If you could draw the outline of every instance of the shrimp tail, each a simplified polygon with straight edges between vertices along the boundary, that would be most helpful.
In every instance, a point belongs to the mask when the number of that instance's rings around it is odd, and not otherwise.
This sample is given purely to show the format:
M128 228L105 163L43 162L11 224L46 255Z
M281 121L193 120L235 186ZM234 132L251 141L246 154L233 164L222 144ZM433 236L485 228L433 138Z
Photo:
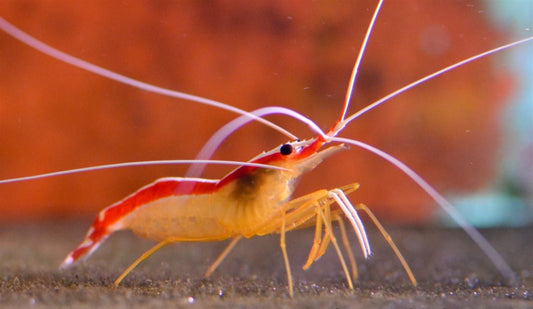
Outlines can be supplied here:
M77 261L81 258L87 258L106 240L108 236L116 231L121 229L121 225L116 223L111 223L107 220L105 220L105 210L102 210L89 229L84 239L74 250L69 253L60 266L62 269L68 267Z
M190 190L196 189L198 193L204 191L214 190L216 187L216 182L208 179L172 177L168 177L159 179L152 183L143 187L137 191L120 201L100 211L98 215L93 222L84 239L72 252L67 255L60 268L66 268L81 258L90 256L107 237L116 231L129 228L124 220L125 217L132 213L137 209L157 199L174 195L187 194L194 193ZM184 182L192 184L189 186L179 186Z

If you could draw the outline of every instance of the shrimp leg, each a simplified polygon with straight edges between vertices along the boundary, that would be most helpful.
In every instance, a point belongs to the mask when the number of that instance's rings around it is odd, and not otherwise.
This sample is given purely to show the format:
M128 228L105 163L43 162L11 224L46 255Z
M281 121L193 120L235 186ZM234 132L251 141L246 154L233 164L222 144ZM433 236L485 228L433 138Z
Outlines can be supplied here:
M328 241L322 240L323 220L317 215L315 226L315 235L311 249L308 258L306 262L302 268L305 270L309 268L313 262L317 260L322 254L322 248L330 242ZM326 235L323 236L326 237Z
M358 271L356 262L348 239L345 226L344 221L340 215L337 215L335 219L336 219L339 224L339 228L341 233L341 238L346 251L347 251L349 261L351 266L352 272L352 280L356 280L358 276Z
M329 244L330 239L328 234L324 234L324 240L321 240L321 234L322 221L317 216L317 221L316 225L317 229L315 233L315 241L313 242L313 246L308 257L306 264L302 267L305 271L310 267L312 263L318 260L325 252ZM355 281L357 279L358 275L357 265L347 236L346 229L344 222L340 213L332 216L334 220L338 222L341 235L341 239L344 247L348 255L348 259L350 263L350 267L352 272L352 281Z
M281 218L282 222L281 226L280 239L280 246L282 253L286 270L287 276L288 286L290 298L291 297L293 296L293 289L292 276L291 272L290 265L286 248L285 234L286 230L286 223L285 212L283 212Z
M179 241L178 240L171 238L169 238L158 243L154 246L145 252L138 258L127 268L122 273L115 281L113 285L118 286L123 279L139 264L143 261L148 258L154 253L163 247L171 243L175 242Z
M326 242L326 248L330 240L336 251L347 280L349 288L353 291L353 283L340 248L333 233L331 222L331 214L329 204L323 205L322 201L320 200L308 205L314 208L316 217L320 219L325 224L325 236L318 252L322 251L323 243ZM293 297L293 287L292 276L286 246L285 234L286 230L286 221L285 214L282 214L282 220L280 241L280 245L286 269L289 289L289 295ZM321 240L319 239L314 242L319 241ZM323 251L325 251L324 247Z
M334 247L340 262L349 287L353 292L353 285L352 278L344 260L341 249L333 232L333 228L331 224L331 214L329 205L325 207L325 214L323 210L318 206L317 211L320 215L324 221L324 225L326 226L326 230L327 234L326 238L331 241ZM324 252L326 251L327 247L324 247Z
M365 212L373 222L378 229L393 251L401 263L409 278L412 284L415 286L417 285L417 281L412 271L403 256L398 248L395 244L390 235L381 224L379 221L371 211L365 204L360 203L355 206L356 210L361 210Z
M412 271L398 248L388 233L366 205L362 204L352 205L345 195L358 189L357 183L330 190L320 190L290 201L281 210L284 215L271 218L262 226L255 231L256 235L260 235L277 232L282 234L282 251L286 254L284 233L289 230L303 228L315 224L315 238L306 263L304 269L308 268L313 262L323 255L330 241L333 243L345 272L351 289L351 278L357 278L357 267L347 238L344 224L341 215L341 210L348 219L354 228L366 258L370 251L366 234L356 210L362 210L369 216L391 248L403 266L412 284L416 286L417 282ZM342 241L347 252L349 261L351 265L351 277L348 273L342 255L332 231L331 223L333 220L338 221L340 226ZM293 288L287 260L286 265L288 273L290 294ZM330 206L333 202L340 206L340 210L331 211ZM322 225L326 226L322 237Z
M342 199L336 199L331 196L338 196L338 191L319 190L289 202L274 216L268 220L259 228L253 233L257 235L269 234L276 232L281 233L280 244L286 269L289 289L289 294L293 296L293 287L289 261L286 249L285 232L289 230L306 227L312 224L311 218L316 218L316 222L315 239L305 267L309 267L312 262L320 257L325 252L330 241L334 246L345 274L350 289L353 290L353 285L351 277L338 244L332 230L331 221L338 216L338 211L333 212L333 218L330 205L340 201L344 204L340 207L347 207ZM343 187L347 192L351 192L356 189L358 184ZM368 243L364 229L357 232L363 235L363 239L362 243ZM325 227L324 238L321 237L322 223ZM365 251L369 251L367 246Z
M204 277L209 277L216 269L229 253L235 246L237 243L242 237L241 235L234 237L231 241L221 253L217 258L210 266L206 271L204 275Z
M115 280L114 285L118 286L123 279L136 267L143 261L151 256L155 252L168 244L181 241L181 239L173 238L169 238L158 243L154 246L145 252L138 258ZM204 275L204 277L208 277L219 265L234 247L237 243L242 237L241 235L234 237L228 245L207 270Z

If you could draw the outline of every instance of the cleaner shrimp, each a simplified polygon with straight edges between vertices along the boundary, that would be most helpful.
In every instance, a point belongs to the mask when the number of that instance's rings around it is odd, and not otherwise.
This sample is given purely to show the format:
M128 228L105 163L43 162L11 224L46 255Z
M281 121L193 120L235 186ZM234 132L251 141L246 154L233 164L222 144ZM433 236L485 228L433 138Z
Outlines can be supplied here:
M292 280L284 237L285 233L296 228L315 226L315 239L305 267L309 266L324 253L330 243L335 247L344 270L349 287L353 289L352 276L355 277L355 263L343 232L341 234L352 269L350 274L331 226L332 221L338 221L344 232L342 217L346 216L357 235L365 258L372 252L363 226L358 216L358 211L366 212L382 232L402 263L412 282L416 284L414 276L393 242L367 207L362 204L352 204L345 196L358 188L358 184L345 185L331 190L320 190L289 201L293 189L292 182L308 169L312 169L328 156L345 149L347 144L362 147L386 159L408 174L443 207L455 214L446 201L413 171L395 158L367 144L338 136L340 132L347 133L343 128L360 114L348 113L350 100L348 94L343 111L334 126L328 131L322 131L319 126L311 122L306 118L287 109L277 108L256 110L255 117L239 118L221 131L222 138L217 136L212 144L207 144L208 153L217 148L222 140L245 122L273 113L280 113L293 116L313 128L316 137L305 140L294 140L294 135L290 136L293 141L284 144L254 158L251 163L275 165L271 167L243 165L219 181L191 178L166 178L144 188L118 203L103 210L94 222L85 241L66 258L64 265L68 265L82 256L91 253L110 233L123 228L130 228L143 236L160 241L155 247L140 258L133 266L166 244L179 241L208 241L232 238L231 243L206 273L210 274L240 238L273 233L281 233L281 245L288 277L289 293L293 294ZM176 235L175 227L165 219L163 211L172 212L178 217L184 215L179 211L170 210L170 203L180 203L184 201L156 202L173 195L193 200L187 207L187 212L193 213L192 209L198 209L197 218L206 218L205 229L196 227L197 235L189 223L181 222L182 229L192 229L190 234ZM512 278L512 272L498 254L478 233L459 217L455 217L459 224L473 237L506 277ZM254 209L260 215L254 216L247 214L240 218L229 216L231 204L236 201ZM225 206L209 215L218 216L228 215L230 219L215 224L216 218L206 216L210 212L206 200L214 200ZM141 204L130 202L152 191L162 195L143 200ZM109 214L115 210L122 213L126 208L128 215L119 214L109 221ZM251 203L257 198L264 201L273 198L275 202ZM282 127L294 131L291 125L283 123ZM196 149L193 142L186 144ZM203 201L197 197L207 195ZM328 143L337 143L328 148ZM191 176L199 177L195 171ZM250 183L261 183L260 187ZM275 206L272 210L265 206ZM153 220L149 225L146 219ZM125 276L131 269L124 271ZM173 134L176 130L168 130Z

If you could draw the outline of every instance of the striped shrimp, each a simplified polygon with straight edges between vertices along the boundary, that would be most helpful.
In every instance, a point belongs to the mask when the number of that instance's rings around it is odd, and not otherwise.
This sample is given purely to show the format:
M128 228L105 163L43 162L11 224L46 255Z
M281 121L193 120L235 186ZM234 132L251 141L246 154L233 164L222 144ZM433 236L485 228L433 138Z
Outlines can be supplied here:
M326 80L309 80L304 87L300 87L296 101L305 101L310 92L314 92L316 87L325 87L326 94L321 97L327 101L322 107L307 103L310 109L315 109L331 123L331 119L338 119L329 130L322 131L318 125L310 122L306 118L287 109L276 108L268 110L259 109L255 116L263 116L272 112L291 115L312 127L315 137L303 140L295 140L301 133L289 136L293 141L286 143L254 158L249 162L270 165L270 167L243 165L218 181L198 179L196 173L191 174L196 178L165 178L143 188L123 200L103 210L95 220L84 241L66 259L63 265L69 265L81 257L90 253L109 235L116 230L128 228L143 236L159 241L158 245L141 257L133 266L162 246L172 242L183 241L209 241L233 239L230 244L207 272L211 273L232 247L240 238L273 233L281 233L281 244L288 276L289 294L293 294L292 281L288 258L285 248L284 234L290 230L314 225L316 230L314 242L305 267L309 266L324 253L330 243L335 247L344 270L349 287L353 288L352 278L355 272L355 263L348 245L346 250L352 269L350 274L338 243L331 227L332 222L337 221L342 225L342 218L346 216L358 237L364 256L369 256L371 249L363 226L358 216L358 211L367 212L388 240L388 235L364 204L353 204L345 196L358 188L357 184L345 185L353 182L354 169L346 171L348 176L335 173L328 178L316 177L322 181L333 179L335 189L314 191L299 198L290 199L293 190L292 183L304 172L312 169L328 156L345 149L348 144L362 147L384 158L404 171L419 184L442 206L453 212L453 208L435 191L411 169L393 157L373 147L355 140L340 137L339 133L347 134L351 132L349 127L343 128L359 115L341 111L341 104L334 105L333 101L339 101L339 94L329 95L330 91L338 86L337 80L332 81ZM180 126L194 132L204 125L206 121L199 121L190 115L207 112L199 107L193 107L184 119L176 120L168 110L159 115L170 119L167 125L162 125L165 136L173 136L178 133L175 123L180 121ZM505 276L512 277L512 273L496 252L475 230L458 217L455 218L471 235L494 262ZM267 30L272 36L292 25L295 21L304 20L310 11L297 12L284 7L291 13L283 12L284 18ZM173 212L179 219L185 213L194 214L195 220L206 220L202 229L183 222L177 225L163 218L164 212ZM237 86L248 89L247 84L256 81L243 70L248 69L252 72L258 68L244 66L242 70L246 78L239 78L235 84L224 85L227 93L239 92ZM246 214L241 217L231 216L223 222L218 222L226 214L231 214L232 204L250 205L258 213L253 215ZM265 100L269 102L288 102L287 98L277 98L268 91L259 91L250 95L257 100ZM221 153L229 153L225 150L232 145L240 145L239 141L253 140L243 133L238 133L221 146ZM141 112L129 112L135 126L148 120L141 118L153 107L139 103ZM196 138L191 140L189 133L185 141L173 143L187 145L187 149L199 149L203 140ZM401 261L412 282L416 284L414 276L394 244L390 239L389 243ZM200 69L210 63L186 59L194 66L184 70L193 76L197 74L194 68ZM361 71L372 78L371 87L383 87L381 77L370 71ZM137 101L146 102L145 93L131 97L133 102L122 103L129 111ZM277 65L269 73L271 82L276 81L286 84L290 79L280 80ZM318 44L325 44L329 38L330 33L320 33L320 28L315 35ZM150 61L152 50L133 51L125 49L132 53L140 53L141 61ZM303 129L286 122L283 118L279 123L290 132ZM214 200L213 204L220 205L217 211L210 214L217 217L208 217L210 203L205 200ZM252 52L256 53L265 48L265 42L253 42ZM217 69L228 75L236 74L232 68L225 67L223 62ZM247 159L242 157L248 154L237 146L235 157L242 161ZM339 53L342 48L338 43L333 49L324 51L325 55ZM237 123L220 132L224 136L243 124ZM116 120L98 120L96 126L113 125ZM183 199L188 201L182 209L174 211L170 209L171 205L183 203ZM427 36L443 35L438 28L429 28ZM429 50L433 53L438 53L447 46L434 46L430 44ZM229 26L233 20L218 20L214 18L212 23L219 22ZM225 84L224 76L213 77L215 82ZM311 55L303 63L318 61L318 57ZM255 124L258 128L249 129L248 134L258 134L259 124ZM169 108L169 103L158 97L163 108ZM230 119L212 121L216 127ZM79 156L92 157L90 151L82 151ZM278 57L274 54L266 67L277 61ZM115 94L111 90L106 101L113 101ZM355 48L350 45L346 52L353 56ZM184 31L179 33L181 39L191 37ZM188 56L176 55L180 64ZM178 225L189 231L181 236ZM378 24L376 32L386 27L386 23ZM264 139L271 145L274 137L269 137ZM223 139L218 137L214 139L216 146ZM213 8L205 9L204 14L212 13ZM165 61L172 57L167 55L158 61ZM344 106L348 109L351 100L347 99ZM150 199L144 199L154 192L158 193ZM189 91L196 93L194 82ZM205 87L204 83L199 81L197 86ZM223 95L213 95L227 101ZM95 88L101 87L98 82L94 82ZM329 71L335 71L337 66L332 66ZM301 27L295 33L301 36ZM256 199L270 201L257 203ZM294 52L290 49L279 54ZM115 210L119 215L110 216ZM279 134L275 133L275 138L279 141ZM352 180L345 181L343 177L348 177ZM250 183L261 183L251 187ZM333 110L330 106L340 106ZM317 123L322 125L322 121L317 119ZM298 65L286 62L285 65ZM244 59L247 54L239 55ZM401 104L394 102L390 106ZM225 56L233 51L226 51ZM124 60L129 65L134 63ZM254 13L246 11L242 14ZM64 115L69 118L68 111ZM191 153L183 155L191 157ZM124 277L120 276L117 283ZM343 243L348 244L344 238ZM137 200L143 202L131 202Z

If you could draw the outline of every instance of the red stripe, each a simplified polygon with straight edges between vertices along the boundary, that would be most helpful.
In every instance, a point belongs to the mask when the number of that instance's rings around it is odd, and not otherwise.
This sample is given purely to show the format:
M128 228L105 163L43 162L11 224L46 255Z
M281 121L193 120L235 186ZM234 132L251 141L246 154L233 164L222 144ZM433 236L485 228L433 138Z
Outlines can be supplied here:
M217 189L217 183L211 183L192 181L168 180L160 180L143 188L107 209L105 212L104 220L100 222L96 219L93 225L96 233L101 227L107 226L114 223L124 216L131 212L136 208L154 201L158 199L168 197L174 195L201 194L213 192Z
M83 243L68 255L72 258L72 263L87 254L106 238L113 231L109 231L109 227L137 208L158 199L174 195L198 194L209 193L217 190L217 183L213 182L209 183L204 182L163 179L155 182L142 188L124 199L112 205L105 209L103 215L100 215L93 221L91 234L87 236ZM89 244L84 244L89 240ZM99 220L103 216L102 221Z

